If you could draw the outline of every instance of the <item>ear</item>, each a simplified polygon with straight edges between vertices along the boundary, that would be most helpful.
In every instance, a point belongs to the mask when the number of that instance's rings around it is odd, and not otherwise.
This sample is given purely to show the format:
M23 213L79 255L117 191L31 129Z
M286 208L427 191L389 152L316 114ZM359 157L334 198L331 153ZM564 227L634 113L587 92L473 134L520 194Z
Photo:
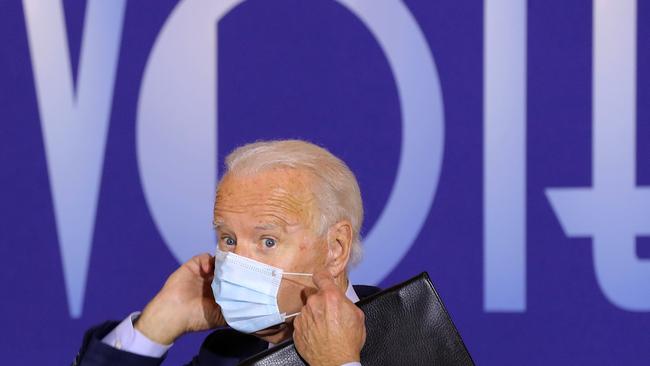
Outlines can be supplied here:
M352 241L352 228L351 223L347 220L342 220L330 227L327 234L328 248L328 261L326 265L328 270L333 277L338 277L345 272L350 256Z

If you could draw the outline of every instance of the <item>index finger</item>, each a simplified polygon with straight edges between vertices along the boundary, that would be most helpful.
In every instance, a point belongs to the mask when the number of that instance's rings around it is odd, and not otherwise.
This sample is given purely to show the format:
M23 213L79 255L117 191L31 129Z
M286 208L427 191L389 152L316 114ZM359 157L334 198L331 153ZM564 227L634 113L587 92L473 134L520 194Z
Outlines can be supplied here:
M201 275L209 275L213 274L214 270L215 260L213 256L211 254L207 253L202 253L202 254L196 257L198 261L200 268L201 272L200 270Z

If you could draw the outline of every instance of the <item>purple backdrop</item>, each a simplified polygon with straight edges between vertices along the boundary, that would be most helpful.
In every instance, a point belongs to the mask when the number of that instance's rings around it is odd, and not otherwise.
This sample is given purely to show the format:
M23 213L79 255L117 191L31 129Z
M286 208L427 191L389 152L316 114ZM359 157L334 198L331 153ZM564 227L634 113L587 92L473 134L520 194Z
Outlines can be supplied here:
M551 187L579 187L592 185L592 33L594 9L590 1L527 1L526 68L526 154L525 309L492 311L484 305L484 104L484 2L478 1L437 0L404 1L425 37L437 69L444 108L444 152L437 190L427 218L405 256L394 269L388 268L379 285L390 286L422 271L428 271L478 365L616 364L645 365L650 358L650 308L631 310L614 303L604 295L595 274L591 238L568 238L544 191ZM138 165L136 132L138 103L143 76L154 42L177 5L177 1L131 1L126 3L97 204L81 316L71 316L65 280L29 43L23 3L0 0L0 250L3 291L0 308L2 364L68 364L75 355L85 328L107 319L120 319L142 308L179 264L153 219L144 194ZM400 101L393 72L376 39L362 22L342 5L332 1L247 1L229 12L218 25L218 131L218 166L227 152L247 141L276 138L304 138L325 146L348 163L359 179L367 215L363 233L369 232L378 219L395 183L403 136ZM650 74L650 5L639 1L637 12L637 76L636 185L650 185L650 122ZM77 81L86 1L62 1L72 74ZM198 349L203 333L185 337L169 352L169 365L187 361ZM644 235L638 235L635 257L645 264L650 258L650 245ZM388 257L400 243L384 241L379 249ZM639 287L639 304L650 298L647 287Z

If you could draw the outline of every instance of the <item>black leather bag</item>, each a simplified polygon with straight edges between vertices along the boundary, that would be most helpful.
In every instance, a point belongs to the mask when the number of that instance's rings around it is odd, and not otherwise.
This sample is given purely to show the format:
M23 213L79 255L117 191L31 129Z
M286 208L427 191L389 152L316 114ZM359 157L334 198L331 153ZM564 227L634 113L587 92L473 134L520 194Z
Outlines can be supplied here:
M425 365L474 365L472 360L457 330L453 324L439 296L431 283L428 274L425 272L405 282L365 298L356 304L365 312L367 338L361 353L361 362L363 366ZM243 361L240 365L253 366L306 365L305 361L299 356L291 339Z

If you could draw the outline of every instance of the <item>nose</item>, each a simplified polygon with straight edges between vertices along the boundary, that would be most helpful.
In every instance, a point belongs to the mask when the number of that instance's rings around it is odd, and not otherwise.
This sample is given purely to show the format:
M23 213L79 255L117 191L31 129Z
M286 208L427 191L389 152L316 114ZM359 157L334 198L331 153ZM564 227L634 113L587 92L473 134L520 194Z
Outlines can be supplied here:
M234 249L234 250L231 251L240 256L246 257L251 259L255 259L254 246L249 243L243 242L238 242Z

